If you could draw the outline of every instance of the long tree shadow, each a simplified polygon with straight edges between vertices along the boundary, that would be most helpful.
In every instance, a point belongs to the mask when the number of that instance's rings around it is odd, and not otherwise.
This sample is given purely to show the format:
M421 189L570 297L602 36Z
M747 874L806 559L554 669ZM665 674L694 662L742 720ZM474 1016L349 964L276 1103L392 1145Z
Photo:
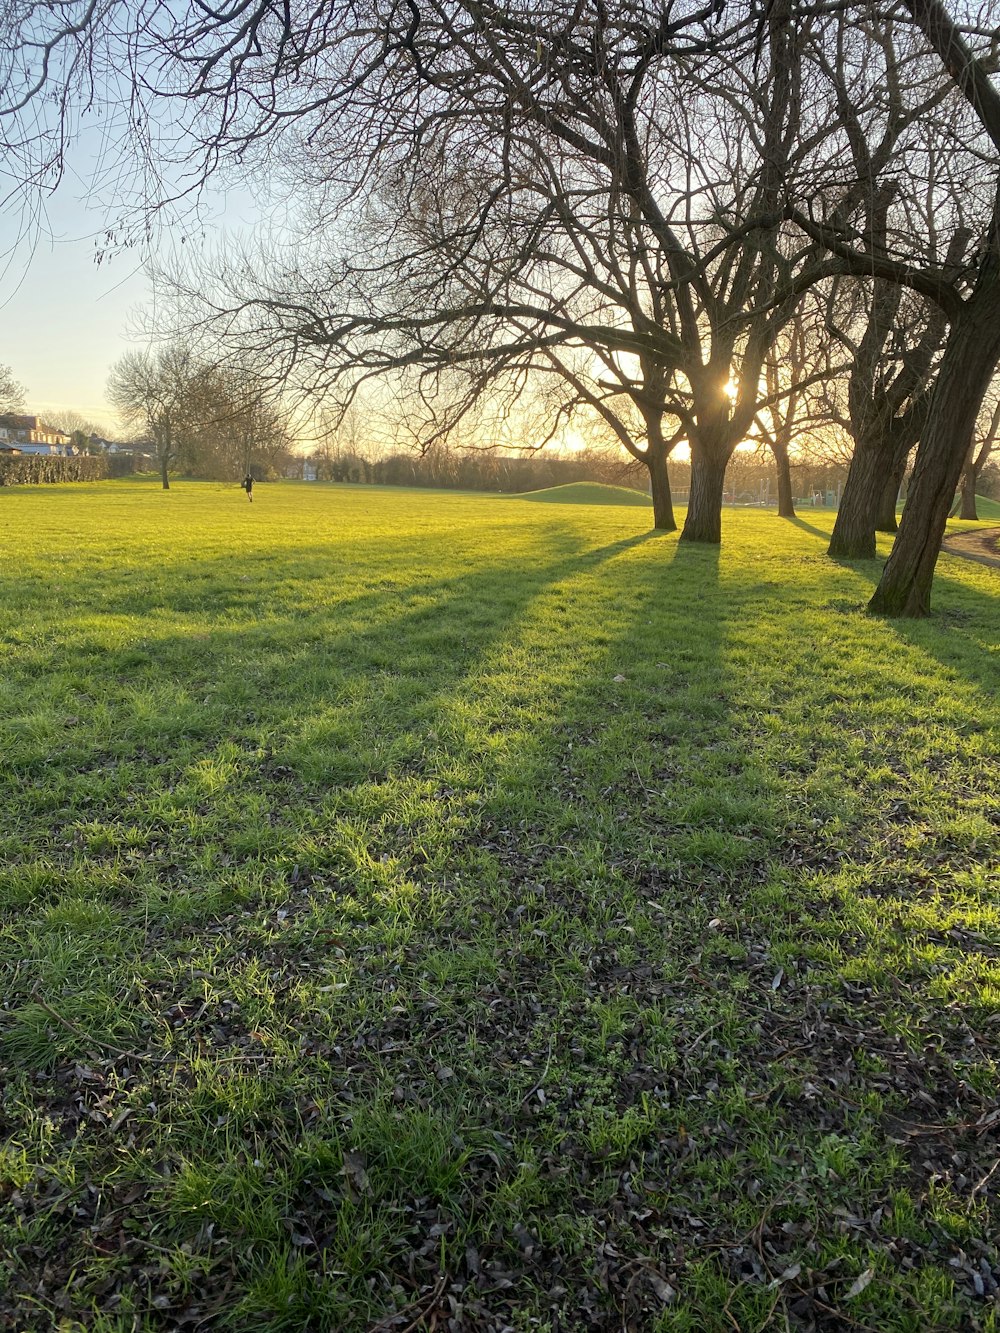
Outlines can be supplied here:
M984 705L1000 692L1000 666L996 646L1000 641L1000 575L984 567L971 565L957 577L936 571L932 588L932 611L927 620L896 618L885 622L899 639L956 672L980 691ZM948 633L942 636L941 627L946 627Z
M785 520L789 525L816 536L827 542L830 540L830 531L817 527L798 516Z
M155 787L162 773L193 764L222 744L253 745L255 737L278 732L283 750L302 750L313 778L320 779L325 758L338 781L360 779L372 765L382 770L421 748L424 712L469 671L545 588L646 544L646 532L595 548L563 532L549 544L549 555L530 563L498 560L456 573L428 577L429 569L407 572L422 542L393 550L393 568L367 578L365 588L345 583L325 547L306 549L275 572L273 559L263 554L239 561L240 575L229 577L230 558L174 560L169 581L133 579L94 616L85 596L78 620L57 607L52 614L60 626L59 673L51 672L52 638L34 626L21 636L9 629L14 649L7 682L21 711L57 705L70 680L83 681L101 715L100 727L90 727L90 708L80 706L72 733L60 742L71 749L80 772L94 771L104 761L129 762L133 754L161 757L148 774ZM52 741L44 732L27 749L21 732L22 771L50 772ZM130 816L143 806L138 790L129 805Z

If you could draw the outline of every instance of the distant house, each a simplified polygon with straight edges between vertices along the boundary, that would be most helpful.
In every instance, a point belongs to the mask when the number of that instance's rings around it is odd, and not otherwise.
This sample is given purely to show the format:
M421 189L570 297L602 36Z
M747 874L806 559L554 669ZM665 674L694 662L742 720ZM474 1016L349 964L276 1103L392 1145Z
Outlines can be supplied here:
M109 475L114 478L120 478L143 472L155 470L157 466L156 458L148 452L149 444L141 440L133 443L124 443L100 439L95 436L90 436L91 450L96 451L98 444L103 445L103 451L108 459Z
M71 436L55 428L45 425L37 416L13 413L0 415L0 429L3 433L4 442L15 447L23 454L71 455L77 452L72 445Z

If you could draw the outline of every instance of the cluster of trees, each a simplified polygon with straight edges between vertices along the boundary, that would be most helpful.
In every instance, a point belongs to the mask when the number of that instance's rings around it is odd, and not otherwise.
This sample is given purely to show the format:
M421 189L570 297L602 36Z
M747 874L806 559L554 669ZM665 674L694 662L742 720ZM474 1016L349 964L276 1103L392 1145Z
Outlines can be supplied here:
M64 409L47 412L45 417L47 424L69 435L74 447L82 453L101 453L108 440L108 425L94 420L73 409Z
M107 392L124 425L136 432L138 442L155 458L164 489L169 489L169 473L175 470L214 480L238 480L250 473L262 480L284 471L292 452L292 437L287 412L276 395L267 392L256 375L220 367L198 357L191 347L177 341L150 351L127 352L112 368Z
M421 452L391 448L377 450L352 433L345 441L334 431L310 452L299 456L286 466L285 475L338 483L411 486L514 494L585 481L628 488L648 495L648 471L635 461L623 459L620 452L598 447L580 449L569 454L547 451L513 453L439 443ZM727 469L724 499L729 504L778 505L778 473L773 460L763 449L737 451ZM812 505L819 494L824 505L830 495L839 500L848 472L849 459L838 458L835 451L814 451L796 456L789 466L794 494ZM687 497L691 483L691 465L684 458L670 457L668 468L671 492ZM1000 468L996 480L1000 486Z
M375 453L355 441L345 444L335 435L290 465L294 475L312 475L316 480L343 483L414 486L507 493L520 493L549 487L589 481L646 491L646 480L631 466L605 450L582 450L566 456L547 451L525 454L512 454L491 450L462 448L439 443L424 451L389 449Z
M847 429L854 451L830 552L870 556L878 524L895 526L895 492L916 450L903 520L871 606L886 614L924 615L946 519L970 453L1000 354L1000 95L994 83L1000 31L960 0L637 0L616 7L599 0L331 0L323 5L243 0L161 6L158 0L64 0L58 5L24 0L0 23L0 86L6 87L7 170L32 183L59 169L75 92L118 112L123 136L146 149L138 176L151 209L223 171L275 182L285 207L282 233L167 273L178 315L277 386L293 382L346 408L373 378L394 383L428 447L517 407L527 394L547 406L546 435L598 426L647 469L657 527L674 526L667 459L683 442L692 462L684 540L719 542L726 471L741 442L757 437L774 455L783 513L792 506L789 458L803 425Z

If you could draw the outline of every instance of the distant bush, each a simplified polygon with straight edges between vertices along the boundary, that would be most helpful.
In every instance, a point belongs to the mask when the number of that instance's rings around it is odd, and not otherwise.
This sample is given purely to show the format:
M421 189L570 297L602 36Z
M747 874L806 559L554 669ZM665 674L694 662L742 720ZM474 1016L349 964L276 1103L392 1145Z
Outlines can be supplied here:
M104 479L108 474L107 458L100 456L87 456L71 457L40 455L0 455L0 485L40 484L66 482L86 482Z

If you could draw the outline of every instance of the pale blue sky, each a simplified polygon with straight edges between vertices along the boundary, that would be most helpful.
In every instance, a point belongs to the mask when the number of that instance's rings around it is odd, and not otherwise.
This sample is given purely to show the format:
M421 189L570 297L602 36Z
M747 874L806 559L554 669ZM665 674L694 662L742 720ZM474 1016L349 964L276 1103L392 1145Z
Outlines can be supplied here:
M152 286L143 268L143 255L134 249L113 253L98 266L96 256L104 238L107 217L95 190L88 201L86 173L70 169L56 193L31 204L40 210L37 225L8 207L0 213L0 360L26 389L25 409L40 415L71 410L115 433L119 423L104 394L110 367L120 356L142 344L134 339L140 309L151 309ZM257 200L240 188L204 195L199 211L201 239L209 244L260 219ZM84 138L74 151L78 162L82 161Z
M134 251L118 254L98 267L95 260L97 242L103 233L103 215L79 202L67 187L46 202L44 227L37 236L20 236L22 219L7 213L0 221L0 248L10 256L0 279L0 359L26 388L26 409L44 416L46 412L72 410L112 428L118 424L104 397L109 365L132 346L124 335L130 312L150 299L150 286Z

